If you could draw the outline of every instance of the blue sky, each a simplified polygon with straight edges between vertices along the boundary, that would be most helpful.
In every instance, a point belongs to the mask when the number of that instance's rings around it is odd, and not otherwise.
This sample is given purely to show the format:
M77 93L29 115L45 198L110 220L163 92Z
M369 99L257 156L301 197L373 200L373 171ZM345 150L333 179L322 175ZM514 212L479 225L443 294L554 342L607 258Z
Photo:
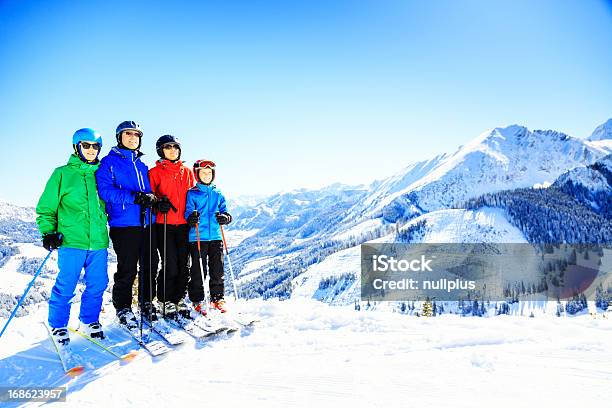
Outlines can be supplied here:
M264 194L300 187L317 187L337 182L359 184L390 175L409 164L454 149L488 128L516 123L539 129L555 129L583 138L612 115L612 3L608 1L434 1L380 0L160 2L144 1L27 1L5 0L0 2L0 133L5 158L0 162L0 199L34 206L52 169L68 161L71 134L80 127L92 127L103 133L105 154L115 142L114 129L121 120L137 120L143 125L145 161L151 166L156 158L154 143L161 134L171 133L182 139L185 160L191 165L198 158L212 159L218 163L218 184L227 195Z

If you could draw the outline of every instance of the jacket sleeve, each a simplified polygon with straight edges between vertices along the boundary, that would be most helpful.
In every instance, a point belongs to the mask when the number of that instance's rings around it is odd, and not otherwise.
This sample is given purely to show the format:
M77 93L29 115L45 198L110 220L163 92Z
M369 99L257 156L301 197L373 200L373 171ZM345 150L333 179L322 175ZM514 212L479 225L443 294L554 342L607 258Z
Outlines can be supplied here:
M107 162L109 161L102 159L100 166L96 172L96 180L98 188L98 192L100 197L103 201L115 204L134 204L134 196L132 192L118 188L115 184L114 176L112 166Z
M191 213L195 210L194 194L193 194L189 191L188 190L186 198L186 202L185 219L187 219Z
M61 170L59 169L55 169L47 183L37 205L36 210L37 215L36 222L42 235L55 232L57 231L57 227L58 221L57 216L60 200Z
M219 191L219 195L218 206L219 212L223 213L227 213L227 209L226 202L224 195L220 192Z
M150 186L153 193L158 197L160 197L159 192L160 177L158 176L156 171L154 169L156 168L153 168L149 170L148 175Z
M193 171L189 168L187 168L188 176L188 188L190 189L196 186L196 180Z

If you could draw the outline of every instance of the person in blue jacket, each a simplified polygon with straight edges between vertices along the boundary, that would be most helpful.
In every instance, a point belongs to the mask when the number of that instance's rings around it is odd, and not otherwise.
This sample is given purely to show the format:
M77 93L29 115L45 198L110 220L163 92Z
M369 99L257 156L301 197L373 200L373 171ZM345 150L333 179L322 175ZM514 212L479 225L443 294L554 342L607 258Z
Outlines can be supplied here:
M211 301L211 307L218 310L222 313L226 311L224 297L224 280L223 245L220 225L230 224L232 217L227 211L225 198L221 192L213 183L215 176L215 163L208 160L198 160L192 168L197 182L195 186L187 192L185 216L190 227L189 237L191 258L190 279L188 287L188 295L197 312L206 315L206 308L203 303L204 297L204 290L199 259L201 255L205 275L210 272L210 282L209 286ZM195 228L199 228L200 250L198 252L198 235Z
M136 328L137 322L131 308L132 302L132 287L140 265L139 294L143 316L151 320L156 320L156 311L152 302L155 296L155 281L157 274L158 259L155 236L150 230L152 211L157 202L150 185L148 175L148 167L140 160L143 155L140 151L142 131L139 125L133 121L123 121L116 129L117 146L113 147L107 156L102 158L100 166L96 173L99 195L106 204L110 229L109 233L117 258L117 271L114 275L114 282L112 290L112 300L119 322L129 328Z

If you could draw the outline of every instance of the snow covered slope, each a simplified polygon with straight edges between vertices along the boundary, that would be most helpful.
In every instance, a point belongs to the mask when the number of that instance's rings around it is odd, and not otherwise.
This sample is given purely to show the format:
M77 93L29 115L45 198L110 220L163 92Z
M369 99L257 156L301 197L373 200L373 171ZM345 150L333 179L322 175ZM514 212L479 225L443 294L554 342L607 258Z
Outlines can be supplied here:
M87 360L85 373L75 379L65 377L40 324L41 314L17 320L6 338L0 339L0 386L64 386L68 388L67 406L151 406L294 407L395 407L418 406L453 407L494 406L511 407L523 400L535 405L560 407L597 406L612 398L610 362L612 358L610 321L584 315L572 319L560 318L534 307L535 318L504 316L488 319L447 314L434 318L418 318L388 311L355 310L351 307L330 307L320 302L299 300L281 302L256 300L244 305L262 319L256 328L198 344L190 340L164 357L152 359L141 352L132 363L121 364L80 339L74 339L74 346Z
M17 220L25 222L34 222L36 218L35 209L31 207L22 207L0 200L0 221L6 221L10 220L15 221Z
M405 231L413 226L425 223L424 228L410 241L417 243L451 243L455 242L476 243L482 242L497 243L526 243L524 236L518 229L510 224L505 217L502 210L494 208L483 208L477 211L458 209L440 210L425 214L412 220L401 228ZM351 304L360 298L360 290L361 254L359 245L335 253L329 256L322 261L309 267L303 274L293 279L292 284L292 298L312 298L332 304ZM370 242L396 242L396 237L394 233Z

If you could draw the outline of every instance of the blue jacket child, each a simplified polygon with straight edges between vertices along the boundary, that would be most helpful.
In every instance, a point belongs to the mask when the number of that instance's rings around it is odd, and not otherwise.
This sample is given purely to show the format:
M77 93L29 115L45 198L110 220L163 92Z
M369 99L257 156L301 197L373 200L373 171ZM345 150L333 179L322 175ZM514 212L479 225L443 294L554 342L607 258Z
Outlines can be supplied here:
M233 219L227 210L225 197L213 183L215 176L215 162L204 160L198 160L194 165L193 169L197 182L196 186L187 192L185 217L191 228L189 233L190 253L192 258L188 291L189 297L198 312L206 314L206 307L202 303L205 298L202 280L210 270L210 284L209 284L211 307L225 313L224 291L223 248L221 225L229 224ZM198 228L200 242L198 246L198 235L195 228ZM200 256L202 261L203 272L200 267Z

